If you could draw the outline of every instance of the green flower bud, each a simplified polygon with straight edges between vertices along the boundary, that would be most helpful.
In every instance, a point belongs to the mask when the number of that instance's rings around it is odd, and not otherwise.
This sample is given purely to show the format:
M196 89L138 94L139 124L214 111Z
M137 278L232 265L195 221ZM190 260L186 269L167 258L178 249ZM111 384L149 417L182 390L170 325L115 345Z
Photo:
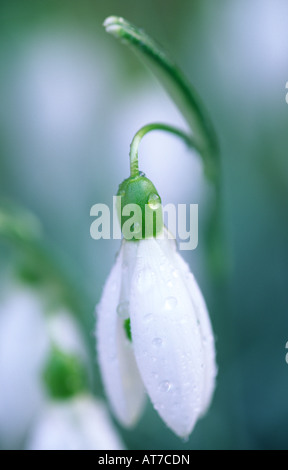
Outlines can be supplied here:
M153 183L147 178L141 175L137 175L126 179L120 184L117 196L119 196L117 210L122 232L125 239L130 240L137 240L155 237L161 233L163 229L163 219L161 199Z

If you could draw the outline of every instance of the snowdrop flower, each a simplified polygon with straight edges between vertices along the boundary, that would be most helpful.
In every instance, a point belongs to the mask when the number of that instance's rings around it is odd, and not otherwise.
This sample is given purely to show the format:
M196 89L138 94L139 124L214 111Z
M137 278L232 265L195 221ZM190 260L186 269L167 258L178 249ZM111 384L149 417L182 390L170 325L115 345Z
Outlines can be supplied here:
M4 289L0 304L0 448L9 449L20 449L30 434L29 440L25 447L31 449L79 449L122 449L123 445L114 428L103 403L83 391L87 383L88 357L84 342L77 325L70 312L62 308L49 313L45 311L44 301L35 290L27 286L12 282L10 288Z
M35 424L26 448L33 450L119 450L124 448L111 421L103 403L91 396L88 391L88 357L83 341L74 321L66 311L61 311L49 317L47 323L50 342L50 350L41 374L46 390L46 405L40 414Z
M123 450L124 447L110 419L104 404L88 395L81 395L69 400L52 402L48 404L40 416L34 428L27 446L27 450Z
M206 305L200 290L188 266L176 250L175 241L170 239L163 225L161 200L153 183L144 176L139 173L137 165L131 161L131 176L120 185L118 193L121 203L119 214L124 238L114 266L106 282L97 311L98 316L97 323L98 357L105 389L115 415L124 426L132 426L141 414L147 392L155 408L168 427L181 437L187 437L193 429L196 422L206 411L210 404L214 389L216 372L214 340ZM141 208L141 218L124 216L120 209L133 203ZM155 212L157 224L150 216L149 212ZM130 220L130 234L128 229Z
M87 353L77 326L70 313L63 309L46 314L44 302L35 290L25 285L19 284L11 280L11 285L4 290L0 305L0 443L5 448L18 448L20 443L24 441L26 435L34 420L46 403L47 399L42 380L43 369L51 352L51 345L56 346L66 353L76 355L81 358L82 362L87 364Z

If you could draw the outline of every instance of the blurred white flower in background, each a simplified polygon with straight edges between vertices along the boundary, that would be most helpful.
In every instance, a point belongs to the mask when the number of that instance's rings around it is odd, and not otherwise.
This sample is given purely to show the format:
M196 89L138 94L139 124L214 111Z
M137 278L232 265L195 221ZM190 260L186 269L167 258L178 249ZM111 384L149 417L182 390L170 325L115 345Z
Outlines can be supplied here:
M103 404L87 393L84 396L77 376L61 377L62 369L65 374L62 361L77 360L89 374L88 358L85 346L77 324L70 313L64 309L46 312L45 303L33 289L15 284L4 295L0 303L0 446L5 449L22 448L28 434L28 448L47 449L95 449L119 449L123 447ZM52 372L52 378L63 380L64 392L68 394L75 387L79 387L79 394L70 397L59 399L53 397L53 391L58 392L59 387L57 383L52 384L52 396L49 388ZM60 360L60 369L56 370Z
M53 402L49 403L43 411L35 425L27 446L27 450L123 450L124 447L111 421L104 403L95 399L88 395L81 395L69 400Z
M88 355L78 326L70 313L64 309L62 310L58 310L49 314L46 318L46 333L49 339L51 348L51 344L56 346L63 352L76 355L88 368Z
M42 365L49 350L49 341L45 325L45 318L43 314L43 307L39 298L29 288L14 287L14 289L10 288L0 303L0 443L5 448L18 446L23 439L32 420L44 404L44 391L41 385L40 377Z

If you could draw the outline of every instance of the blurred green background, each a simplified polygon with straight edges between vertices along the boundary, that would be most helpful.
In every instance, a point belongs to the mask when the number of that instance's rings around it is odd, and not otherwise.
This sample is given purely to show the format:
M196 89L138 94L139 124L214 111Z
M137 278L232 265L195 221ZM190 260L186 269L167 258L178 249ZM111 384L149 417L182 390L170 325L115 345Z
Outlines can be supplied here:
M0 5L0 202L10 201L31 211L42 223L44 243L54 254L63 272L79 289L80 306L75 307L93 352L94 309L120 243L116 241L95 241L90 238L90 207L99 201L110 205L119 183L129 175L128 152L133 134L143 125L157 120L185 126L180 115L157 82L132 53L105 33L102 23L108 15L120 15L142 28L164 45L197 90L210 113L220 139L222 166L222 201L225 248L223 255L224 276L218 277L208 269L204 236L207 199L212 197L196 157L174 138L157 134L147 137L141 146L141 167L155 184L164 202L198 202L200 215L199 248L185 255L206 297L216 335L219 372L216 394L208 415L198 423L188 442L183 442L168 431L150 404L136 430L128 431L118 427L128 449L267 449L288 448L287 430L288 414L288 365L285 360L288 337L288 131L288 105L285 100L288 77L288 4L286 0L171 0L121 1L65 0L35 1L5 0ZM2 284L19 261L13 246L0 242ZM95 364L93 385L95 393L104 396Z

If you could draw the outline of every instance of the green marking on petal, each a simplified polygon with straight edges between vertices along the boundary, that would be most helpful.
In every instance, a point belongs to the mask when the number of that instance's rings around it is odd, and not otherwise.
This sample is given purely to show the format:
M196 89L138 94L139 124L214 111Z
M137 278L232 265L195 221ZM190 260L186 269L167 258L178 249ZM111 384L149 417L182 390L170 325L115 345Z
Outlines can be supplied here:
M129 318L125 320L124 320L123 324L126 335L129 341L132 342L131 325L130 318Z

